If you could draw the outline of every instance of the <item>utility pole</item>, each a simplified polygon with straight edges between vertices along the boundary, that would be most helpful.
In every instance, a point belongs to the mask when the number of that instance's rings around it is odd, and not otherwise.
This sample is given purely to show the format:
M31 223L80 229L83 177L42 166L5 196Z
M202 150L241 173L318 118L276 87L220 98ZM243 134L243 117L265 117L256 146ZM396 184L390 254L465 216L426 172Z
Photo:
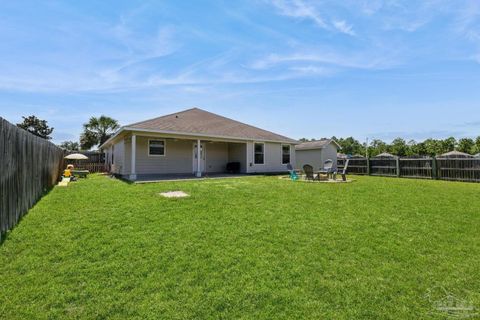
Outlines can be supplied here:
M365 146L365 157L368 158L368 142L369 140L367 136Z

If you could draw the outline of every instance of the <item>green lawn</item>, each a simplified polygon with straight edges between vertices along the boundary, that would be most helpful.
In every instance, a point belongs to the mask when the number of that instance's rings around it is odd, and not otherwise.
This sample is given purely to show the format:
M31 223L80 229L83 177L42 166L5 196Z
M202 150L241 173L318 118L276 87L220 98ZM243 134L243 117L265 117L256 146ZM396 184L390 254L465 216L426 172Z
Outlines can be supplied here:
M380 319L445 319L447 312L440 309L449 295L460 305L474 308L461 315L480 315L480 184L370 177L355 177L355 182L347 184L296 183L274 177L253 177L198 181L169 182L135 185L97 175L71 184L68 188L55 188L34 207L0 246L0 319L66 319L70 318L121 319L239 319ZM181 199L160 198L158 192L182 189L192 196Z

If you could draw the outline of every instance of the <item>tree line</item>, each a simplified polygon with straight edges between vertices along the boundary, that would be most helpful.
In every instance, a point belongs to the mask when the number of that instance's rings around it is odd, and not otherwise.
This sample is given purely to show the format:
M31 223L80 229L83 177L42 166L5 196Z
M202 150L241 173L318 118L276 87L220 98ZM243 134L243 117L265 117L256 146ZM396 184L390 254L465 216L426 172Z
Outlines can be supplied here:
M352 137L344 138L338 138L334 136L332 138L343 148L339 151L348 155L359 155L363 156L367 155L371 157L387 152L399 156L415 157L416 156L436 156L455 150L473 155L480 152L480 135L476 139L468 138L464 138L458 139L451 137L444 139L434 139L430 138L419 142L412 140L407 141L401 138L396 138L390 143L385 142L380 139L373 139L368 145L368 150L365 144ZM307 139L303 138L299 141L312 141Z
M480 135L475 139L467 138L455 139L453 136L445 139L429 139L419 142L412 140L407 141L401 138L396 138L390 144L379 139L373 139L367 146L352 137L342 138L332 137L342 148L340 152L349 155L374 156L386 152L399 156L435 156L455 150L473 155L480 152ZM64 141L58 146L68 151L89 150L94 147L99 146L109 139L120 126L117 120L103 115L99 117L91 117L88 122L83 124L83 131L80 137L79 141ZM54 128L49 127L46 120L42 120L33 115L27 117L23 117L23 122L16 125L26 130L33 134L46 139L50 139ZM301 138L302 142L316 140L312 139Z
M68 151L90 150L93 146L99 146L109 139L120 126L117 120L103 115L99 117L91 117L88 122L83 124L83 131L80 137L79 141L65 141L58 145L59 147ZM54 128L49 126L47 121L40 119L34 115L23 117L23 121L17 124L17 126L37 136L50 141Z

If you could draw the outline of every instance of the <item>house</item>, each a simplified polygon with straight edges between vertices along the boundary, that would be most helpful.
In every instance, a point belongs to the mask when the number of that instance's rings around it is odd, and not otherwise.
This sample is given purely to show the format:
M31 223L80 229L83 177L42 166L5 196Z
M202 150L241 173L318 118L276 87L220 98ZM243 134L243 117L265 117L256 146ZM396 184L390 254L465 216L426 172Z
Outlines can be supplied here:
M196 108L187 110L132 124L122 127L99 148L105 151L106 164L111 166L111 172L130 180L135 180L149 176L184 175L195 174L198 178L205 174L226 173L228 163L238 173L263 173L286 172L288 164L295 163L295 152L294 147L298 142L287 137L274 133Z
M395 159L398 157L395 155L391 154L387 152L384 152L379 154L373 157L376 158L388 158Z
M337 151L342 148L340 146L336 141L332 139L320 139L322 140L310 141L301 143L295 146L296 160L296 169L302 169L304 165L309 164L315 169L319 169L323 167L324 163L327 159L333 160L335 166L337 163Z
M470 154L458 151L451 151L440 155L439 158L474 158L474 156L470 155Z

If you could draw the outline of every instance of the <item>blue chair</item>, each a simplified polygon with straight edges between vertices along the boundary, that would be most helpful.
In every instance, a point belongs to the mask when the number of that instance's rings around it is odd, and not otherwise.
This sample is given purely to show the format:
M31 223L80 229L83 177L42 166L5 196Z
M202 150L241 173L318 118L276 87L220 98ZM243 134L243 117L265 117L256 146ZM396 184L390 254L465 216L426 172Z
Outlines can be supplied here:
M287 168L289 172L290 178L293 181L297 181L299 178L297 174L290 163L289 165L288 163Z

